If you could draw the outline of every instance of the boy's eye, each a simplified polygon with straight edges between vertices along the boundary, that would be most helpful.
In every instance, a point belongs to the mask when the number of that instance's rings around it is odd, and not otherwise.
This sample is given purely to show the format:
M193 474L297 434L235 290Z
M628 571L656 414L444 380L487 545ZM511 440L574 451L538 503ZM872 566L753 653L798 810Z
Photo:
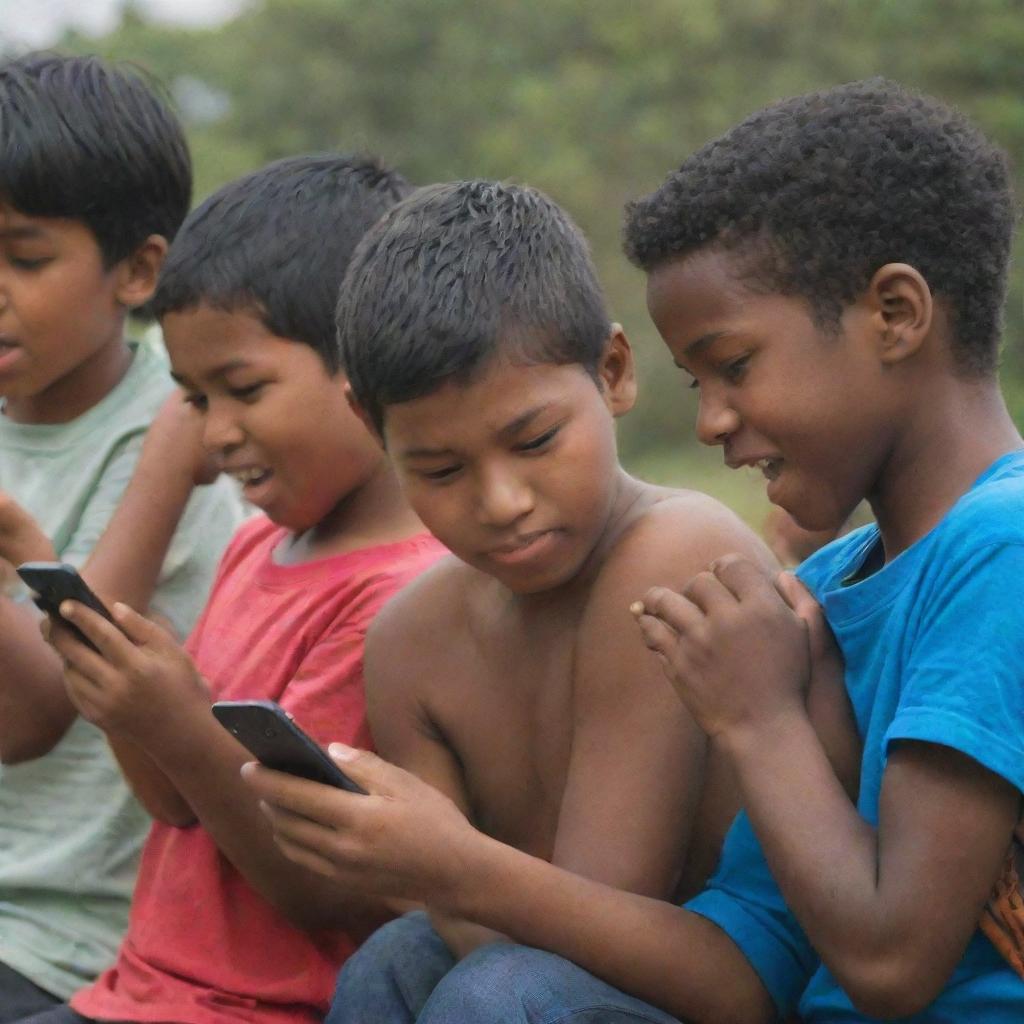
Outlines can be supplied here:
M561 427L554 427L533 439L517 446L519 451L532 451L542 448L552 440L558 433Z
M695 377L691 377L687 385L687 389L699 389L699 380Z
M744 374L747 368L751 356L748 354L740 357L728 363L724 364L721 370L722 376L728 381L732 383L738 382Z
M186 393L183 397L184 402L192 406L201 412L207 410L208 401L205 395L198 393Z
M16 268L22 270L31 271L40 269L51 261L51 257L24 257L11 255L8 258L9 263Z
M432 470L421 471L420 475L426 479L434 481L441 481L449 479L455 475L459 470L460 466L455 465L451 466L447 466Z
M257 398L265 385L263 381L248 385L230 388L229 391L232 397L244 401L251 401Z

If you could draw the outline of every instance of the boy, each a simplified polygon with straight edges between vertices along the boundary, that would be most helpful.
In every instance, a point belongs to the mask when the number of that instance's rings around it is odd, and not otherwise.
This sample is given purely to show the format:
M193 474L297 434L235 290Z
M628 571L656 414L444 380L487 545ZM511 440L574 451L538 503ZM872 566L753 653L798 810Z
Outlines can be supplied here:
M167 245L187 212L191 188L190 161L181 128L163 100L139 74L89 58L31 56L0 63L0 563L6 583L0 595L0 916L0 1020L13 1019L67 997L108 963L123 933L147 817L128 791L101 731L79 718L64 688L60 661L39 636L39 617L12 570L21 561L60 559L78 566L92 586L110 600L125 599L162 616L184 635L205 599L220 554L241 515L230 481L197 491L166 556L173 528L152 548L153 521L118 505L136 467L142 475L135 489L148 513L154 497L140 455L144 436L173 386L159 350L124 340L126 315L151 297ZM189 445L170 433L178 414L173 408L160 415L146 441L144 462L180 487L174 519L177 524L196 473ZM134 753L121 744L117 756L131 758ZM121 527L107 529L116 514Z
M632 630L627 604L655 580L682 582L717 555L739 549L768 569L771 557L738 520L706 496L651 487L629 477L617 463L613 419L631 408L635 392L631 351L621 328L609 322L584 239L562 210L533 189L473 181L426 188L399 206L366 236L351 264L339 304L339 344L357 408L386 444L412 508L455 555L418 580L380 617L367 641L368 697L372 731L382 754L439 788L486 834L593 880L659 899L696 892L716 860L722 834L736 807L729 780ZM459 959L502 936L433 909L385 926L343 972L334 1011L338 1020L411 1020Z
M99 655L57 628L53 640L68 664L67 685L83 713L109 733L125 735L146 752L178 797L177 826L157 822L147 841L126 938L114 966L46 1020L172 1021L176 1024L311 1024L323 1016L337 967L353 946L348 934L363 922L358 896L295 869L277 851L259 808L242 786L237 770L249 755L210 714L210 699L264 698L278 701L316 738L342 733L368 743L362 687L362 638L371 619L391 595L443 552L404 502L383 453L348 407L333 345L333 312L338 285L358 237L407 190L402 178L365 159L329 155L285 159L225 186L191 214L169 256L153 306L164 330L175 378L203 419L203 443L241 484L248 500L266 513L243 526L229 546L201 619L183 651L167 634L125 606L115 607L120 630L70 601L71 619L96 643Z
M282 840L305 844L338 879L393 893L372 853L379 848L399 889L568 957L609 981L690 1021L770 1021L797 1003L806 1022L857 1021L907 1015L914 1021L1017 1021L1024 1009L1024 983L975 927L1011 839L1024 782L1024 638L1019 591L1024 574L1024 453L999 393L995 368L1014 209L1004 159L973 127L938 103L877 80L790 100L761 111L687 160L658 191L629 210L626 251L648 274L651 313L675 359L701 387L700 437L723 447L729 465L761 464L771 497L807 529L837 528L862 497L870 501L879 525L854 532L814 554L800 572L823 606L846 661L846 680L864 745L856 806L839 786L802 707L809 652L823 654L820 611L806 592L788 591L801 625L755 567L740 559L721 559L679 593L651 590L640 607L642 631L695 715L735 767L747 809L729 834L717 874L686 911L647 904L582 884L474 834L435 794L373 758L339 750L348 772L372 792L388 792L387 817L355 801L314 801L269 773L253 772L260 793L294 812L315 813L345 834L301 833L286 813L276 812ZM547 952L522 951L515 998L487 996L501 975L482 960L460 990L466 1021L523 1020L524 1007L562 1014L615 999L604 983ZM437 867L442 846L453 866Z

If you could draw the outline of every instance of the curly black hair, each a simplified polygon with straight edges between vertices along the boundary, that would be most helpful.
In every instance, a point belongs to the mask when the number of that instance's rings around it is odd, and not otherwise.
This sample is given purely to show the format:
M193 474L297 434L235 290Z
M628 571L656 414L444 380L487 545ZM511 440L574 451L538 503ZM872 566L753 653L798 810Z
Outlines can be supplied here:
M997 366L1010 246L1016 213L1006 156L961 114L937 101L885 80L873 78L782 101L760 110L688 158L655 192L628 205L623 244L630 261L649 272L668 261L712 245L739 254L742 273L756 285L807 299L821 326L836 330L842 309L864 291L877 269L889 262L904 262L917 268L950 309L957 370L972 377L992 374Z

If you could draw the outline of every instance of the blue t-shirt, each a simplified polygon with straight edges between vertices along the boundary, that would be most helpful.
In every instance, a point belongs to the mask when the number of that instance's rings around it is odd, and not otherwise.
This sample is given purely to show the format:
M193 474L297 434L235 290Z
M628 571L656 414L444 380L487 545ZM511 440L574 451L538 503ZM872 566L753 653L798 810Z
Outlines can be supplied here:
M877 572L856 583L846 583L880 542L877 527L867 526L827 546L806 561L798 573L822 605L845 659L847 687L863 744L859 814L877 825L880 790L890 742L904 740L931 742L959 750L1024 792L1024 450L997 459L933 530ZM850 1002L827 969L819 963L775 885L746 815L741 813L727 837L719 869L706 890L686 906L718 924L745 953L783 1014L791 1009L808 979L798 1011L805 1022L868 1021ZM914 1022L1018 1022L1024 1019L1024 981L1016 975L979 931L940 995Z

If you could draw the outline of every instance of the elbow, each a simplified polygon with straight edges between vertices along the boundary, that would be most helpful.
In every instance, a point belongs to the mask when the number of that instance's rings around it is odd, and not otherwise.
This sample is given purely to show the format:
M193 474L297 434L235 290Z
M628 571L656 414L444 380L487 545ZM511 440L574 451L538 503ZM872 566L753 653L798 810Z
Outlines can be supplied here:
M941 957L927 959L914 949L896 950L889 947L886 951L870 956L861 956L848 965L830 966L837 980L857 1010L866 1016L880 1020L896 1020L912 1016L922 1011L937 998L949 977L936 967Z
M0 765L13 766L35 760L49 754L57 745L67 731L68 724L40 721L32 724L32 728L10 729L0 731Z

